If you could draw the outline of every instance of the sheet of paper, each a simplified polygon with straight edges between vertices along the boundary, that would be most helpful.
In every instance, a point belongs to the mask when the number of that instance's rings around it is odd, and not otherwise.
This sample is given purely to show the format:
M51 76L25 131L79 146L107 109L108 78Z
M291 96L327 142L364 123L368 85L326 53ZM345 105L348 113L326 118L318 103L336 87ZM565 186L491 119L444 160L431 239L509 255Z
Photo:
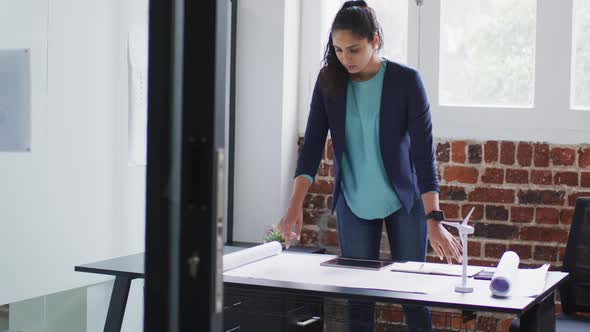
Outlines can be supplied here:
M521 269L517 270L516 276L513 288L507 298L514 297L529 297L538 295L545 289L546 283L547 270L548 266L535 269ZM436 279L431 279L427 282L436 286L429 289L428 294L435 294L439 295L453 292L454 287L460 284L461 279L453 276L436 276ZM493 295L490 289L490 280L476 280L468 277L467 285L474 288L474 294L478 294L492 297ZM496 270L493 268L483 268L486 270Z
M393 273L386 269L376 271L353 269L338 267L319 266L321 262L337 257L333 255L305 254L283 253L239 267L224 273L224 275L261 279L319 285L368 289L374 289L403 292L428 293L428 283L413 275L405 273Z
M397 262L392 265L389 269L394 271L403 272L413 273L430 274L440 275L457 276L462 276L462 265L452 264L427 263L417 262L413 262ZM467 266L467 276L470 277L476 274L484 269L483 267L475 266Z
M546 280L549 264L547 264L535 269L520 269L517 271L517 275L514 286L509 295L512 296L521 296L530 297L538 295L543 292L545 288Z

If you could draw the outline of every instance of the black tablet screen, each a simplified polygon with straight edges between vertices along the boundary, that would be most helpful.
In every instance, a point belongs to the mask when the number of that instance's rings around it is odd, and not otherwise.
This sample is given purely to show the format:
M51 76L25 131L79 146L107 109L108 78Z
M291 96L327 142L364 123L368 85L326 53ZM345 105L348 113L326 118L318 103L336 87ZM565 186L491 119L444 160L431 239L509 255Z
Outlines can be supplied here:
M391 264L391 262L383 261L367 260L344 258L339 257L325 262L320 265L329 266L336 266L356 268L369 269L380 269L386 266Z

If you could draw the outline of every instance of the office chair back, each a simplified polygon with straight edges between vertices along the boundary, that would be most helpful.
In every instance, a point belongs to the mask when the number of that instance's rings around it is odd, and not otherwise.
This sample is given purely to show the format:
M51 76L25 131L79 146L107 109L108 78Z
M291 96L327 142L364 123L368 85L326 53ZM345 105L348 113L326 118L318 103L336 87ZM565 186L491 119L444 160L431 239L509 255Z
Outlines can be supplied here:
M590 312L590 197L582 197L577 198L573 217L564 258L562 271L570 273L570 279L563 284L559 289L563 312L566 314L572 314L576 312Z

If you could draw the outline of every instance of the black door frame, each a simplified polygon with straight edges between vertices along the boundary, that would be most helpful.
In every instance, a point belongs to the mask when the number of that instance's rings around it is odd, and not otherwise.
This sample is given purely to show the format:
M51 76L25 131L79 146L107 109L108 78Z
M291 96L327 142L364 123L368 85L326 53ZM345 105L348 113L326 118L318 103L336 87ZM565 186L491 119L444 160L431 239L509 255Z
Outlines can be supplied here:
M225 92L226 26L229 2L225 0L150 0L149 17L148 147L146 185L146 234L144 331L220 331L222 324L222 306L221 253L223 245L221 237L222 223L220 219L224 212L218 206L223 199L217 199L221 182L218 177L222 154L226 96Z

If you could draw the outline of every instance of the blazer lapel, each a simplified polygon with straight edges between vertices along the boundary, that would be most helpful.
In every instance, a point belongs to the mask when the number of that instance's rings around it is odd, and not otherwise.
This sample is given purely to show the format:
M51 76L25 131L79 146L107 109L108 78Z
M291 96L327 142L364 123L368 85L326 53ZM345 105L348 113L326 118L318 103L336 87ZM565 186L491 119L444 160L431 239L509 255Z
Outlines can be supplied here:
M345 89L344 93L331 99L332 108L331 106L331 118L335 120L333 120L333 126L331 126L331 134L334 146L334 152L339 163L341 160L342 154L346 144L345 138L346 120L347 96L347 89Z
M391 118L392 112L388 109L388 105L392 105L388 98L391 98L389 91L389 88L391 84L391 77L390 73L393 68L393 64L387 60L384 61L387 61L386 66L386 71L384 75L382 87L381 101L380 105L379 124L379 133L381 149L383 155L383 149L389 130L391 130L392 119Z

